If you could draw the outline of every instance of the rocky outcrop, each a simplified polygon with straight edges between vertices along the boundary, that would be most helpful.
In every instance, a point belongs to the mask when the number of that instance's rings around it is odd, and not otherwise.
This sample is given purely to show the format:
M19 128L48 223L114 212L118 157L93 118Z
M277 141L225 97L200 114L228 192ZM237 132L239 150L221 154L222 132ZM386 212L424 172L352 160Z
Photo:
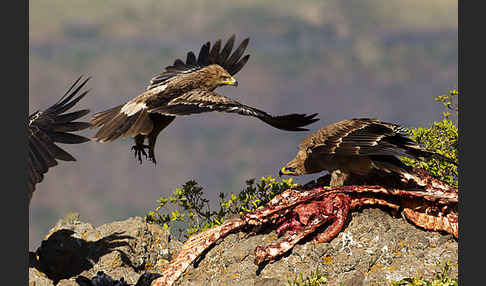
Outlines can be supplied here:
M175 253L180 248L181 242L172 240L168 229L164 229L157 225L146 223L142 217L135 217L122 221L114 222L95 227L90 224L79 220L79 214L71 213L59 221L42 242L36 253L31 253L29 273L29 284L38 286L43 285L78 286L75 280L79 276L91 278L97 275L98 271L102 271L112 278L118 280L122 278L129 284L135 284L143 273L150 272L156 273L161 271Z
M221 240L192 265L174 285L271 285L286 285L288 281L301 273L305 276L317 268L322 272L328 274L328 285L337 285L341 281L345 286L364 285L389 285L391 281L407 277L421 276L431 280L442 267L436 263L449 261L452 266L449 273L450 277L457 278L458 243L451 235L422 230L409 223L403 218L392 217L389 212L376 208L367 208L360 211L353 212L347 224L339 235L328 243L314 244L309 241L299 244L283 257L275 262L259 268L253 263L255 257L253 252L256 245L266 245L278 239L273 230L268 230L258 234L252 234L241 232L232 234ZM102 271L114 279L123 279L129 284L134 285L144 272L161 273L182 244L171 236L169 230L156 225L146 223L142 218L136 217L95 227L79 220L79 215L71 214L63 219L52 229L35 254L31 255L29 274L30 285L78 285L75 280L79 275L89 278L96 276L98 271Z

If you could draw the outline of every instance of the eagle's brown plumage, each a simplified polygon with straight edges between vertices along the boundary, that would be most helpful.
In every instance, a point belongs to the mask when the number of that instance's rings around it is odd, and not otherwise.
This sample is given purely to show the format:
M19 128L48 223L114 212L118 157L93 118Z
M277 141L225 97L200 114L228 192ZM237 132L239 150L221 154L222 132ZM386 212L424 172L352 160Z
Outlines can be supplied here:
M55 143L75 144L87 142L89 138L70 133L70 132L79 131L90 127L90 123L86 122L78 122L74 121L89 113L90 109L84 109L68 113L63 113L70 109L86 95L88 91L85 91L77 95L90 78L86 79L76 87L82 77L79 77L57 103L43 111L38 111L30 115L28 119L28 185L29 205L37 183L40 183L48 169L58 164L57 160L68 161L77 161L74 157L60 147Z
M221 40L217 40L212 47L209 42L202 46L197 57L192 51L187 53L187 57L185 62L180 59L176 60L173 65L166 67L164 72L152 78L146 91L124 104L95 114L92 120L93 128L100 128L93 138L100 142L108 142L119 138L134 137L136 145L132 147L141 163L141 154L147 155L145 149L149 151L148 157L155 163L154 147L158 134L176 118L174 117L213 111L232 113L255 117L276 128L289 131L299 131L308 130L302 127L319 120L314 118L317 114L308 115L302 114L292 114L280 116L273 116L261 110L243 104L214 92L217 87L224 85L237 85L237 81L232 76L238 72L248 61L249 55L243 56L249 41L248 37L232 52L235 38L234 34L221 49ZM148 145L144 145L144 140L148 138Z
M393 172L400 174L405 177L410 176L410 168L403 164L397 157L404 156L416 159L424 159L434 157L456 164L453 160L437 153L428 151L419 146L416 142L406 136L405 131L401 126L395 124L383 122L376 119L362 118L336 122L321 129L301 141L297 156L281 169L280 174L292 175L296 176L320 172L325 170L331 172L331 186L344 185L351 174L357 177L365 177L373 170L380 170L388 173Z

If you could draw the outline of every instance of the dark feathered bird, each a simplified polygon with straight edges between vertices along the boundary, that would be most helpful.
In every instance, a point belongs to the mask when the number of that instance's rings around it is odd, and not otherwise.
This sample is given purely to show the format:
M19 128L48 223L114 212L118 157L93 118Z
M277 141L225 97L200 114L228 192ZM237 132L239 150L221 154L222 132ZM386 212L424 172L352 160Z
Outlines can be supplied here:
M88 78L78 85L81 79L81 76L72 85L59 101L44 111L38 111L30 115L28 119L28 183L29 205L37 183L41 182L48 169L58 164L58 160L67 161L77 161L74 157L60 147L55 143L75 144L87 142L89 138L70 133L70 132L79 131L90 127L90 123L86 122L78 122L74 121L89 113L90 109L84 109L68 113L64 113L70 109L86 95L88 91L85 91L77 95L89 79Z
M107 142L112 141L120 137L125 138L129 136L134 137L135 143L133 147L135 154L141 163L141 154L147 155L144 149L148 149L148 155L149 159L155 163L154 147L158 134L174 120L176 116L182 116L213 111L235 113L242 115L255 117L276 128L289 131L299 131L308 130L302 127L319 120L314 118L317 114L308 115L302 114L293 114L278 116L273 116L261 110L243 104L214 92L217 87L225 85L237 86L237 81L233 77L248 61L250 55L243 55L250 39L243 40L239 46L232 52L235 39L234 34L221 49L222 41L218 39L211 48L210 41L203 45L197 57L192 51L187 53L186 61L178 59L170 66L166 67L164 72L152 78L147 90L128 102L105 111L94 114L92 122L94 128L100 128L93 138L100 142ZM144 145L145 139L148 139L148 145Z
M331 173L331 186L339 186L347 183L347 179L352 175L360 177L365 177L373 170L377 169L388 173L393 172L400 174L406 178L411 175L410 170L398 157L404 156L420 160L435 157L456 164L453 160L437 153L425 150L405 134L405 129L398 125L379 121L375 119L362 118L340 121L327 126L302 140L299 146L299 150L295 158L289 162L280 170L279 174L296 176L320 172L325 170Z
M87 278L83 276L78 276L76 279L77 284L81 286L131 286L131 284L128 284L122 277L119 281L112 278L106 274L102 271L98 271L96 276L91 279ZM162 275L155 273L147 273L142 274L139 278L137 282L134 286L150 286L153 280L154 280Z

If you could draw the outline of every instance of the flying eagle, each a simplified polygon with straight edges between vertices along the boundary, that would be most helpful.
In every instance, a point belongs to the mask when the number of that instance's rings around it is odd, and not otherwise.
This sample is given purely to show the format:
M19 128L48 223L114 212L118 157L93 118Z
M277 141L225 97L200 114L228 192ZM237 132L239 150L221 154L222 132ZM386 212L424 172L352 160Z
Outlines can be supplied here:
M331 174L331 186L339 186L348 183L350 179L365 178L373 170L397 173L408 179L411 175L409 169L397 156L404 156L416 159L424 159L435 157L457 165L453 160L437 153L425 150L414 141L406 136L405 129L398 125L390 123L382 122L376 119L360 118L340 121L327 126L302 140L299 146L299 150L295 158L289 162L280 170L279 174L295 176L316 173L326 170Z
M70 109L87 94L87 90L76 96L90 78L86 79L76 87L82 77L79 77L62 97L55 104L43 111L38 111L30 115L28 119L28 183L29 205L37 183L40 183L48 169L58 164L57 160L68 161L77 161L74 157L60 147L55 143L75 144L87 142L89 138L70 133L71 132L83 130L91 126L89 122L78 122L72 121L82 117L90 112L89 108L64 114L62 114Z
M144 92L126 103L107 110L94 114L92 121L92 128L100 128L93 138L100 142L110 142L120 137L125 138L129 136L134 138L136 144L132 148L141 164L141 154L147 157L146 149L148 149L148 157L153 163L156 163L154 152L155 145L158 134L173 121L175 117L214 111L240 114L246 116L253 116L278 129L290 131L306 131L302 127L319 120L314 118L317 114L308 115L302 114L293 114L278 116L273 116L261 110L243 104L214 92L216 88L225 85L237 86L238 82L233 76L244 66L249 59L249 55L242 56L249 42L249 38L243 40L239 46L232 52L236 35L232 35L221 50L221 40L217 40L213 46L208 42L202 46L197 57L192 51L187 53L186 61L178 59L170 66L166 67L164 71L151 79L150 83ZM144 145L145 139L148 139L148 145Z

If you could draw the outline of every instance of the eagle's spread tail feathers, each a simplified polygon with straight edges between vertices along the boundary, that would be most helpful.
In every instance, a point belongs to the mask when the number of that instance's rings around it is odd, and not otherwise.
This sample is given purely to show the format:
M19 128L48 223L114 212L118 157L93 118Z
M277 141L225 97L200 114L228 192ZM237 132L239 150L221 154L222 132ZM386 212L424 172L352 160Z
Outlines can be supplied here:
M121 112L123 105L120 105L113 108L95 114L91 122L93 128L103 127L93 137L96 141L103 142L109 142L121 137L125 138L128 136L134 137L139 134L148 135L153 127L152 121L150 119L146 110L142 110L130 116L123 112Z

